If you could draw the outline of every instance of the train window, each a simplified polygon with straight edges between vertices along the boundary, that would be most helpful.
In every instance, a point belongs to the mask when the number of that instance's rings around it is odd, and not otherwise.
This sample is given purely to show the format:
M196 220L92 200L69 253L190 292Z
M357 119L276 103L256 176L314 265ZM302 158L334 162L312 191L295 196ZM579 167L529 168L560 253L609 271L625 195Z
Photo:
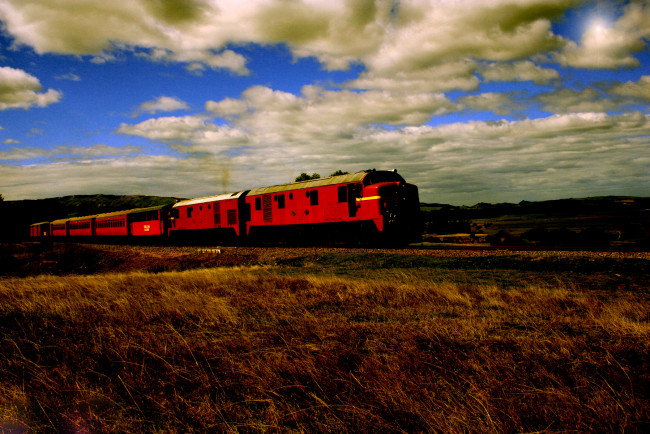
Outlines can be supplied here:
M199 208L200 211L202 211L202 205L200 205Z
M307 189L306 193L306 197L309 198L310 194L310 193Z
M208 210L211 210L211 204L208 204L207 208L208 206Z
M283 195L277 195L276 197L278 204L278 209L284 209L285 207L285 196Z
M193 207L188 207L187 210L187 218L191 218L192 217Z
M260 210L262 209L262 202L261 197L256 197L255 200L255 210L259 211Z
M310 205L314 206L317 205L318 205L318 192L319 191L315 190L311 192L310 197Z
M171 212L172 216L172 217L176 219L180 217L179 214L179 209L177 208L173 208L172 213Z
M289 195L289 199L292 200L293 200L293 193L290 193Z
M347 190L346 186L339 186L338 189L338 201L339 203L343 203L347 202Z

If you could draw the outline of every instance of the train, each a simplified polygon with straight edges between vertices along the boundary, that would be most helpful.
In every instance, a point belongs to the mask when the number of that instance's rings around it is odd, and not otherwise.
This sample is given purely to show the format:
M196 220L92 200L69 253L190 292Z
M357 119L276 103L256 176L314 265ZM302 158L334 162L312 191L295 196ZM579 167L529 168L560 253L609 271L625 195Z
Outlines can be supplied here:
M64 239L89 240L129 239L134 240L191 240L223 242L254 242L262 240L300 242L326 241L355 242L378 242L407 243L419 240L422 230L419 213L418 187L406 182L396 170L378 170L373 169L346 174L179 201L173 204L61 219L31 224L30 238L60 240Z

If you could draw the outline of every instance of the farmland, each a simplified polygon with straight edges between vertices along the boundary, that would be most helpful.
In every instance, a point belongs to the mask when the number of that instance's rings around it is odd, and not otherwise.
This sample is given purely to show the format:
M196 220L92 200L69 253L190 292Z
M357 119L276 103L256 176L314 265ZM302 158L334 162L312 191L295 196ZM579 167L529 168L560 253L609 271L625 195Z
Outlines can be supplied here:
M205 252L191 247L119 246L23 243L2 245L0 263L0 353L0 429L38 431L258 431L457 432L606 431L646 432L650 426L650 297L650 255L646 252L414 250L230 247Z

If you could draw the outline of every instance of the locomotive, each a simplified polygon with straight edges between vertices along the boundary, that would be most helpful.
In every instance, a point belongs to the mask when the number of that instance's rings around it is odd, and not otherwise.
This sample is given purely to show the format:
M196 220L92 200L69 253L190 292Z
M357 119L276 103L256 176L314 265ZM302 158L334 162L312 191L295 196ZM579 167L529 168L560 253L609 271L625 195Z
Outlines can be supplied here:
M418 189L415 185L407 183L396 170L384 171L372 169L351 174L347 174L180 201L175 204L63 219L30 225L30 237L38 239L83 239L104 240L117 237L142 240L167 238L224 241L255 241L259 240L314 241L336 240L346 242L367 241L408 243L418 240L421 235Z

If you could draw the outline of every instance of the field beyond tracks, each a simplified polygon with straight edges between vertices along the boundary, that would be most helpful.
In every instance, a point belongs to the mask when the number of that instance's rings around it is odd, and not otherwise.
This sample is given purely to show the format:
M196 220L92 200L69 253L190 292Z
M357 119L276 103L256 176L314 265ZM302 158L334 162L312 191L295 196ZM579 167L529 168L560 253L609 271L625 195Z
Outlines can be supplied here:
M103 431L342 432L648 432L650 428L650 257L648 253L370 250L315 248L223 248L220 252L201 253L197 248L35 244L3 245L0 254L0 431L99 432Z

